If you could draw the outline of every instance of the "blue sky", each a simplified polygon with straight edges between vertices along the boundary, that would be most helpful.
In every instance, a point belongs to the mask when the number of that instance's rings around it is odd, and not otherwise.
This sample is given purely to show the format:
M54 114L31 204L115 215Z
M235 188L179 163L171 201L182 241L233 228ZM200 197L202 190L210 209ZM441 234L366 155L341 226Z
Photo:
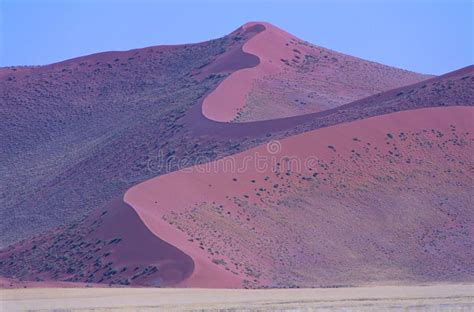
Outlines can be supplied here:
M109 50L124 50L154 45L197 42L225 35L246 22L256 20L268 21L305 40L338 51L381 63L424 73L440 74L473 64L473 2L469 0L322 0L207 0L203 1L179 0L148 1L142 0L0 0L0 66L47 64L78 56Z

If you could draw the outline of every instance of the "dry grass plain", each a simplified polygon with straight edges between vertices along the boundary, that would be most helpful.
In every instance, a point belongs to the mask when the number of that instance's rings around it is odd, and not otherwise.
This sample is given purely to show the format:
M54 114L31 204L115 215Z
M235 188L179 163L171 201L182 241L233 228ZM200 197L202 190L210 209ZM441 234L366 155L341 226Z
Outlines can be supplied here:
M103 288L39 288L17 289L2 289L0 311L7 311L194 311L326 311L467 311L474 311L474 284L447 284L445 285L410 286L380 286L345 288L244 290L214 289Z

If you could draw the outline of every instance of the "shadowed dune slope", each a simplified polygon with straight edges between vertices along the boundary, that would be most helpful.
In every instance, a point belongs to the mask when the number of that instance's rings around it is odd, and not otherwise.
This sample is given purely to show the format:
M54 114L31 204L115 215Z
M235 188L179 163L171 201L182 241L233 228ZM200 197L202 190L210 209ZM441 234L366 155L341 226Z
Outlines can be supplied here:
M474 109L470 107L420 109L395 113L316 130L270 143L214 162L183 170L140 183L125 193L125 201L131 205L153 233L181 249L195 260L196 270L205 261L230 271L244 279L242 286L312 287L338 285L358 285L372 283L395 283L473 281L474 213L472 200L474 139ZM195 287L203 286L203 280L193 283L192 275L189 281ZM178 189L180 196L168 195Z
M203 114L213 120L225 122L231 121L242 122L265 120L306 114L333 108L380 92L425 80L431 76L415 73L383 65L346 55L310 44L299 39L269 23L259 22L244 24L243 29L258 26L265 28L242 46L243 50L258 57L260 61L258 65L237 71L223 81L219 86L203 103Z
M15 280L40 282L45 281L45 287L52 281L75 282L86 284L106 284L152 286L173 286L190 276L194 268L194 264L191 258L176 248L153 235L140 219L132 208L119 199L112 201L86 218L71 224L18 243L14 246L0 252L0 267L1 275Z

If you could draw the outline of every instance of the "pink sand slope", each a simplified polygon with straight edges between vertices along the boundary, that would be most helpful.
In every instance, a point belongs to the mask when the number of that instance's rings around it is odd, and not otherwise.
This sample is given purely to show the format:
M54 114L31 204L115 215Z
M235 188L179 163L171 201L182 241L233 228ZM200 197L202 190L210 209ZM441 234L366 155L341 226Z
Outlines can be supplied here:
M257 66L240 70L234 73L220 84L218 88L205 99L202 107L203 113L207 118L218 121L227 122L233 120L239 111L246 103L246 96L250 90L255 79L258 78L284 71L284 64L278 61L289 57L291 50L284 44L293 37L285 32L268 23L256 22L252 22L242 26L243 30L256 25L262 25L266 28L243 45L242 51L252 54L259 56L260 62Z

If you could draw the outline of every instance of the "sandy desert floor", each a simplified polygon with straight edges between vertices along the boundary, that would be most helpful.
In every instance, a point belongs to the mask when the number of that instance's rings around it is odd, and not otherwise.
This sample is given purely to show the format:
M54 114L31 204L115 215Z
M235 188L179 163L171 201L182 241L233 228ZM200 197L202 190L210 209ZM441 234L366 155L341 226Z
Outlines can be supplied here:
M285 289L251 290L201 289L177 289L99 288L74 288L62 289L54 288L2 289L0 311L149 311L295 311L474 311L474 285L456 284L454 285L405 286L388 286L320 289Z

